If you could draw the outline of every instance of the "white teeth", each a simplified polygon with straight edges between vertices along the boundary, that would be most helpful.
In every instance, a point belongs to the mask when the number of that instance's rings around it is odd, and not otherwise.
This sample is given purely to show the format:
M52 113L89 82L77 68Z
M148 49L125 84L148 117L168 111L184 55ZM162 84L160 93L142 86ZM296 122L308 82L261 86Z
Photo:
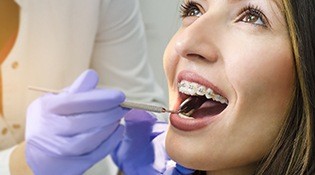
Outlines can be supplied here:
M188 94L188 83L187 83L183 81L181 82L180 82L178 86L179 86L179 91L183 93Z
M196 94L202 96L205 95L207 90L205 86L200 85L198 88L196 93L198 93Z
M195 118L191 117L190 117L181 113L179 113L178 116L182 118L187 119L193 120Z
M183 80L178 84L179 92L189 95L194 96L200 95L198 96L203 96L205 95L207 99L211 99L215 101L219 102L223 104L228 104L228 100L220 95L217 94L213 92L214 91L210 88L207 88L204 86L194 82L189 82L185 80Z
M227 105L227 100L223 97L219 95L215 95L214 98L215 99L217 100L215 101L219 101L221 103L226 103Z
M208 88L205 95L207 99L215 99L213 97L216 95L214 94L212 89Z
M188 91L189 95L195 95L197 91L198 86L197 88L198 84L196 83L189 83L188 86Z

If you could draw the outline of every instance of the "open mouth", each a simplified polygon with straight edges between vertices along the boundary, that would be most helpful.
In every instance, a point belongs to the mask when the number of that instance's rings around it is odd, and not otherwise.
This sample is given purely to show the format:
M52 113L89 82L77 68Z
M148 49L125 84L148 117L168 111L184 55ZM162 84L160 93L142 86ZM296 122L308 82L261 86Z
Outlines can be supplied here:
M211 88L197 83L195 82L191 82L186 80L182 80L178 85L178 89L180 93L180 97L181 103L179 107L179 117L187 119L195 119L214 116L220 114L228 105L228 99L224 97L215 91Z

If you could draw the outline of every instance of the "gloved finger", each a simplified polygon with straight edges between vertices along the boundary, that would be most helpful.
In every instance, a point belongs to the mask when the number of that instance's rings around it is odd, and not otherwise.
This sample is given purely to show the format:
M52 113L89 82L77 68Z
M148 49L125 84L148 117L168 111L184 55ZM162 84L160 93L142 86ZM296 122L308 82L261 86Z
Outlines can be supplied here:
M96 151L91 152L87 158L88 159L93 159L95 163L95 160L100 160L109 154L114 151L115 147L116 148L123 138L124 126L120 125L119 126L119 127L102 143L96 148ZM83 157L85 157L84 155ZM86 160L85 162L87 162ZM89 162L91 162L90 160Z
M167 131L168 125L166 122L157 121L154 125L153 128L151 135L151 140L155 139L154 138L162 133Z
M82 172L78 172L75 174L83 174L85 170L92 166L91 162L97 162L102 159L115 149L123 137L123 127L119 126L110 137L102 142L96 149L89 153L84 155L78 156L70 156L66 157L66 156L57 157L48 153L35 145L26 144L26 155L28 163L32 168L35 174L44 174L41 172L54 172L54 174L73 174L73 169L78 169L78 164ZM38 169L39 165L43 165L43 169ZM40 160L45 160L44 162Z
M49 129L49 132L59 135L67 136L74 135L80 133L86 132L92 129L99 128L111 125L120 121L120 120L128 111L127 109L119 107L116 107L111 110L102 112L86 113L82 113L72 116L68 116L50 115L41 120L42 124L40 125L45 127L49 124L50 127L45 129Z
M126 114L124 118L125 118L125 129L124 138L118 149L112 156L113 159L118 167L122 168L124 162L131 162L135 165L148 165L152 163L154 158L153 147L151 144L150 135L152 131L152 126L156 120L153 116L146 112L141 110L135 110L133 109Z
M160 172L164 172L166 168L166 164L163 162L166 162L170 160L170 159L165 149L165 142L166 132L168 125L167 123L163 122L156 122L153 127L153 130L151 136L152 143L154 150L154 157L155 157L153 165L154 169Z
M183 175L189 175L195 172L195 170L187 168L177 163L176 164L176 170L182 174Z
M68 90L69 93L76 93L88 91L95 88L96 87L98 83L98 78L99 80L97 73L93 70L89 69L85 71L72 83L72 84Z
M155 157L153 165L154 169L158 170L160 172L164 172L166 168L166 162L170 160L170 159L167 153L166 154L165 143L166 132L164 132L162 133L156 137L155 138L152 142L152 143L154 150L154 157ZM162 162L164 163L161 163Z
M125 137L131 140L139 140L139 141L148 143L152 140L150 140L150 136L152 132L152 128L157 119L150 114L142 110L132 109L134 110L131 110L126 114L124 118L125 118L126 128L125 133Z
M119 125L119 123L115 123L110 126L107 126L103 128L99 128L91 131L89 132L82 133L71 137L54 137L56 138L55 142L59 143L61 145L68 145L66 148L64 147L60 149L61 156L62 155L69 156L78 155L82 155L87 154L97 148L103 141L108 139L113 133Z
M49 133L46 134L46 137L42 137L41 139L36 138L28 140L28 143L37 144L39 148L46 149L46 150L54 155L65 156L75 156L87 154L95 149L105 140L107 140L113 133L117 128L119 125L118 121L117 123L110 125L112 126L107 126L103 128L97 128L92 130L88 132L80 133L76 135L70 136L60 136Z
M105 111L119 106L125 99L125 95L120 91L112 89L96 89L89 91L76 94L70 94L64 93L57 95L53 95L49 94L44 96L41 98L43 105L43 110L48 112L53 113L60 115L72 115L80 113Z

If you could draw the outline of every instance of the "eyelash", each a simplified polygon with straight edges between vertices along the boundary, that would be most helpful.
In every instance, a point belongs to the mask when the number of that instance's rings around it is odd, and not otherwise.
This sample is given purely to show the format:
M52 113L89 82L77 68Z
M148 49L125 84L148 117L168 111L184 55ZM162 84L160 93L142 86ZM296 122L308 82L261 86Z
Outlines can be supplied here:
M236 21L238 22L242 22L249 23L256 26L267 28L269 25L268 19L266 17L262 11L258 6L254 6L250 4L247 5L247 6L241 9L239 14L237 15L240 16ZM180 10L180 14L181 18L191 17L192 16L196 16L196 9L198 14L197 16L199 16L201 15L201 11L199 5L191 0L184 2L181 6ZM254 16L261 20L262 24L257 24L245 21L243 21L246 16L251 16L249 15ZM190 13L194 12L193 13L193 14Z
M192 15L189 14L193 11L191 10L198 10L199 12L200 13L201 13L197 3L194 2L190 0L188 1L183 3L180 8L180 14L181 18L185 18L190 16L194 16Z
M237 22L241 21L247 23L253 24L253 25L262 27L266 28L270 25L269 24L267 17L264 14L262 10L257 6L254 6L250 4L249 4L241 10L238 16L240 16L237 20ZM262 24L256 24L244 21L243 20L246 16L250 16L248 15L255 16L261 20Z

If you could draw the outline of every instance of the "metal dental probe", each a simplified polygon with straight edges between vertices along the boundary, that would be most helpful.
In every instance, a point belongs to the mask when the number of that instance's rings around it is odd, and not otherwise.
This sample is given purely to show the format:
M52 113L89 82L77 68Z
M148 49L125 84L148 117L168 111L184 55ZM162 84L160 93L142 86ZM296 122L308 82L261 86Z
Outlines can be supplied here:
M135 102L126 101L122 103L121 102L120 106L125 108L134 109L139 109L152 112L161 113L174 113L178 114L180 112L176 111L170 110L163 107L152 105L151 105ZM30 86L27 88L30 90L37 91L41 92L48 93L58 94L62 92L63 91L61 91L50 89L38 87Z
M155 112L160 113L179 113L176 111L170 110L163 107L162 107L151 105L135 102L126 101L119 105L122 107L128 108L139 109L147 111Z

